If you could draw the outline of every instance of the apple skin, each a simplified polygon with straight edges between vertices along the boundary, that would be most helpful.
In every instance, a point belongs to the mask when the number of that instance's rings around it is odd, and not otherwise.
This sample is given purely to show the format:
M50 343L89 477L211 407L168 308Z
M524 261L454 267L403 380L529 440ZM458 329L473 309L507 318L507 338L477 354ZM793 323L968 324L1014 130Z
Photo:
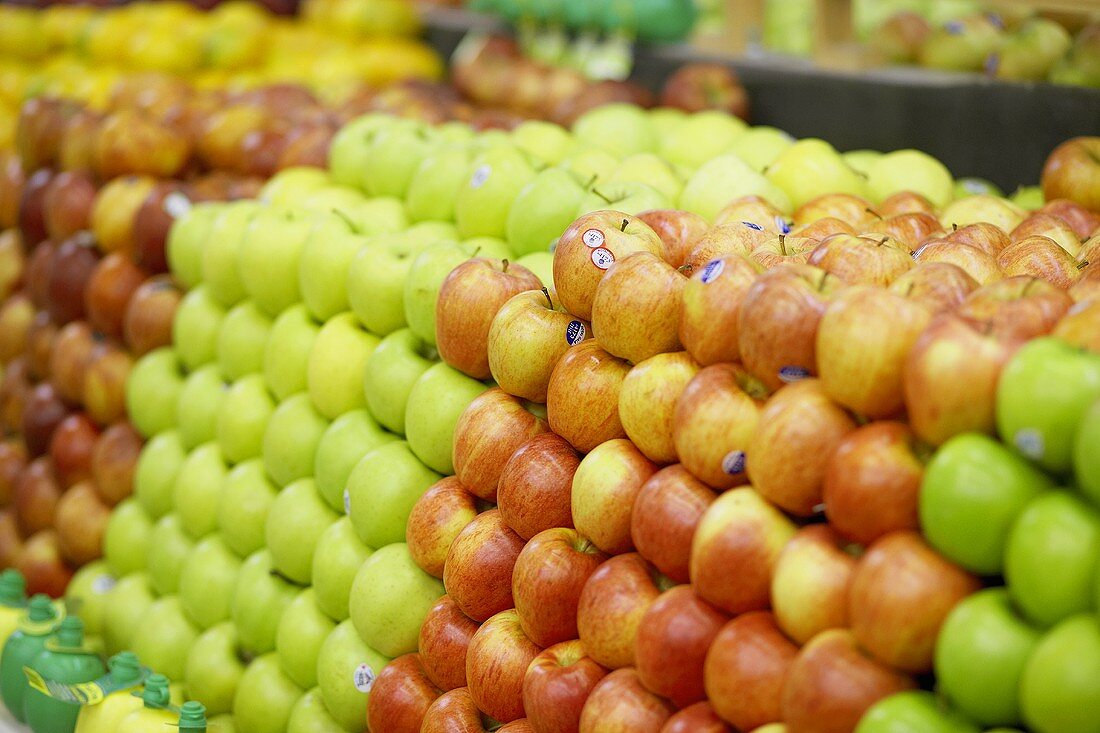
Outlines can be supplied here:
M57 503L61 496L62 488L49 458L42 456L32 461L22 472L13 492L15 517L20 533L25 537L53 526L56 513Z
M619 394L619 416L625 432L643 454L658 464L669 464L678 461L673 435L676 403L685 388L701 368L685 350L678 352L657 354L634 366L623 381Z
M627 668L613 671L597 683L586 701L580 718L579 733L658 733L675 711L672 704L649 691L644 687L636 671Z
M94 423L81 413L75 413L64 419L54 431L50 441L49 455L56 475L64 489L91 478L91 463L94 446L101 434Z
M422 570L438 578L442 579L447 555L454 540L479 513L478 499L468 491L456 477L446 477L429 488L417 501L410 514L406 528L406 541L413 559Z
M727 254L708 261L694 271L683 289L683 303L678 331L679 339L683 347L703 366L725 362L740 361L738 326L740 305L760 272L759 266L739 254Z
M943 237L946 241L969 245L977 248L996 258L1000 252L1012 243L1010 236L1002 229L996 225L988 222L978 222L960 227L953 227L953 231Z
M501 730L479 710L466 686L442 693L426 710L419 729L420 733L485 733L490 730Z
M869 708L855 729L854 733L887 733L898 730L933 730L939 733L978 733L979 729L966 717L951 709L934 693L921 690L902 692L881 700ZM1006 733L1006 729L996 729L993 733Z
M678 332L682 307L682 295L687 279L657 254L649 252L636 252L612 264L597 285L592 306L592 329L597 342L609 353L637 364L658 354L681 350Z
M994 256L976 246L943 240L932 240L923 244L912 254L917 265L937 262L953 264L959 267L979 283L984 285L1003 278L1004 274Z
M533 659L524 675L523 690L524 709L531 728L537 733L577 733L584 704L594 687L609 672L588 656L582 643L578 640L569 640L546 648Z
M682 267L684 271L694 277L700 273L712 261L736 254L747 258L752 251L770 239L773 224L763 225L748 221L735 220L729 223L717 225L706 232L696 240ZM759 265L753 263L754 269L759 269Z
M661 575L638 554L631 553L610 558L592 573L581 594L577 615L579 637L589 656L599 664L610 669L632 666L634 662L635 644L642 618L651 603L666 589L672 586L672 581Z
M481 624L464 615L449 595L443 595L428 612L420 629L418 643L420 659L427 677L440 690L447 691L466 686L466 657L470 640Z
M693 476L682 465L676 464L658 471L644 484L636 496L631 516L631 538L638 552L672 580L681 583L688 582L693 539L704 515L718 496L711 489Z
M102 556L102 539L111 510L100 499L91 482L87 481L71 486L58 500L54 520L54 528L58 535L60 548L65 559L76 567L82 566Z
M1007 277L1024 275L1040 278L1062 289L1069 289L1080 277L1080 268L1074 256L1051 238L1043 236L1032 236L1015 242L1001 251L997 258L997 262Z
M1095 354L1100 354L1100 298L1080 300L1075 306L1071 307L1059 321L1051 335L1073 346L1090 351Z
M807 258L808 264L821 268L844 281L853 284L865 284L885 287L915 265L908 246L887 236L876 234L857 236L839 234L825 239L814 248Z
M605 553L614 555L634 551L634 546L631 531L631 518L634 502L643 485L658 469L657 465L648 459L628 439L616 439L601 444L588 453L576 467L571 483L571 508L572 520L578 532L587 537Z
M466 673L470 694L479 709L499 722L509 722L524 717L522 690L526 669L542 650L523 633L518 613L513 609L501 612L486 620L470 640L466 660Z
M704 674L706 696L718 716L739 730L750 731L767 724L782 721L781 702L785 678L800 648L784 636L772 614L766 611L755 611L740 615L724 624L715 636L705 657Z
M676 713L666 721L659 733L731 733L732 729L717 715L709 702L703 701L684 708Z
M640 212L637 218L656 232L664 245L663 259L673 267L677 268L681 266L694 245L695 240L710 228L710 224L703 217L690 212L674 209L658 209Z
M896 669L921 674L932 669L936 638L945 618L954 606L981 587L978 579L940 556L926 544L918 533L910 531L889 533L875 541L857 563L851 579L848 606L848 615L853 635L863 648L880 661Z
M1042 172L1041 181L1044 197L1048 202L1057 199L1066 199L1079 203L1092 212L1100 212L1100 165L1095 161L1100 149L1100 142L1094 137L1077 137L1064 142L1054 149L1048 157Z
M443 363L438 363L426 370L415 382L409 394L405 416L406 436L410 448L419 459L434 471L446 475L454 473L454 439L455 427L464 410L481 394L488 389L487 385L471 378Z
M494 509L480 514L464 528L451 544L444 567L444 584L452 599L465 614L475 621L484 621L496 614L513 607L512 580L515 563L525 544L524 540L505 525L499 511Z
M483 393L472 401L460 415L455 426L453 455L454 473L467 489L477 496L488 501L496 501L499 482L505 465L511 456L526 443L547 429L546 423L525 408L521 400L496 387Z
M128 302L145 278L145 273L124 256L118 253L112 253L98 263L87 284L85 309L88 320L98 331L116 340L122 339L123 334L123 320Z
M1081 613L1062 622L1041 639L1025 665L1020 686L1020 699L1024 721L1031 730L1086 732L1100 719L1100 700L1093 682L1100 671L1100 628L1094 615Z
M547 419L551 430L565 438L580 452L586 453L605 441L626 437L619 415L619 398L622 384L630 368L626 362L607 353L593 340L583 341L569 349L556 364L550 378L547 391Z
M256 658L241 675L233 703L233 716L235 724L241 729L261 733L275 733L285 729L293 707L303 693L281 670L277 657L273 652Z
M442 691L435 687L427 677L418 654L412 653L395 658L380 671L372 686L368 703L367 724L369 730L381 732L390 731L397 733L418 733L426 711Z
M557 527L572 528L571 499L573 480L580 462L578 454L566 440L553 433L547 432L535 436L523 444L508 458L500 475L499 489L496 497L502 520L523 539L529 540L542 531Z
M808 733L850 733L868 708L881 699L916 686L910 677L887 667L867 656L860 650L852 633L847 630L835 629L820 633L800 650L791 664L784 683L781 705L783 719L791 730Z
M771 582L771 601L777 625L796 643L803 644L820 632L832 628L844 628L848 626L848 595L857 558L845 551L846 540L828 525L809 525L798 530L781 551L776 561Z

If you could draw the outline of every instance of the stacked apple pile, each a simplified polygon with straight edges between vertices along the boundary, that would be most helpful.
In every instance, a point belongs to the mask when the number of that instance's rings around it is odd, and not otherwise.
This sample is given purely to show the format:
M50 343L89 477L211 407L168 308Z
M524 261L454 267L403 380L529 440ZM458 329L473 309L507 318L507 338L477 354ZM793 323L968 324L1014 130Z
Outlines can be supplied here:
M445 365L496 386L471 402L454 427L453 475L431 486L410 510L405 539L410 556L448 590L426 617L415 647L383 669L370 695L371 731L523 730L552 731L978 731L978 725L1027 724L1044 733L1094 731L1100 704L1094 683L1076 672L1100 663L1097 586L1096 421L1081 416L1100 395L1100 269L1088 263L1100 244L1100 217L1074 201L1054 201L1032 215L999 198L976 195L938 207L921 194L903 190L876 203L846 192L801 200L793 216L753 195L719 208L716 226L688 211L593 211L570 224L554 249L553 290L531 290L529 274L513 264L480 257L455 267L440 286L435 341ZM1016 450L1062 481L1071 475L1075 440L1078 482L1088 498L1050 490L1053 481L989 437L999 431ZM783 194L797 200L812 171L787 168L778 158L767 177L791 175ZM399 624L408 609L373 607L374 622ZM935 669L947 704L917 686ZM1003 573L1008 590L977 591ZM910 175L907 182L935 192L928 179Z

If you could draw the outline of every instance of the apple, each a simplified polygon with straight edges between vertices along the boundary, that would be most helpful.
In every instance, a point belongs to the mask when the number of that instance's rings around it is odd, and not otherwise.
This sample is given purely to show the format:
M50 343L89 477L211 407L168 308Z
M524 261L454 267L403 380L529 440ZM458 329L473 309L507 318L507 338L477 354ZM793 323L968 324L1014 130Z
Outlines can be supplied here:
M571 489L574 475L581 459L567 441L556 434L547 432L537 435L523 444L508 458L501 472L499 485L496 496L502 521L522 538L528 541L542 531L554 528L572 528L571 505Z
M465 142L453 142L438 145L421 160L409 180L405 196L405 201L410 220L415 221L437 220L454 221L454 204L458 191L466 183L475 152L474 148Z
M383 336L408 326L404 297L405 283L409 279L413 263L424 249L434 250L427 260L445 260L437 266L417 268L421 276L430 268L436 288L452 267L467 259L465 251L460 252L443 236L432 242L436 247L414 244L407 232L401 236L388 237L384 239L372 238L364 243L344 273L348 304L360 322L373 333ZM434 318L434 299L430 309L422 308L416 314ZM429 336L434 347L434 320L430 325L430 334L425 326L422 338Z
M523 255L539 251L547 251L574 219L585 195L584 181L575 173L563 167L551 167L537 173L518 193L508 213L505 230L505 237L517 255Z
M207 714L213 716L231 711L237 688L245 667L239 655L236 629L231 622L225 621L209 628L198 636L187 653L183 680L187 686L189 697L199 701L205 706Z
M948 262L927 262L916 264L912 269L898 277L889 286L890 291L926 305L932 310L933 314L954 310L972 292L979 288L979 283L963 269Z
M173 321L172 332L172 343L185 367L190 370L194 370L210 362L214 361L217 355L217 341L226 313L225 309L215 300L205 286L200 285L182 297Z
M1017 243L1035 236L1041 236L1051 239L1073 257L1077 257L1082 249L1082 237L1077 234L1069 224L1062 219L1053 215L1039 212L1030 215L1013 230L1010 234L1011 243ZM1086 232L1086 239L1092 232Z
M73 485L64 493L57 502L54 520L54 525L62 555L76 567L80 566L97 559L102 556L102 539L111 510L100 499L90 480Z
M117 580L102 560L96 560L83 566L75 572L65 592L64 600L69 613L79 612L80 617L84 624L87 639L90 644L96 639L102 644L102 636L104 628L104 614L107 595L116 585Z
M155 595L144 572L134 572L124 576L119 576L118 582L109 590L104 603L103 618L103 637L106 653L112 655L129 648L132 635L136 627L155 599Z
M240 643L245 652L254 655L264 654L274 650L276 634L280 618L300 590L276 572L270 554L267 550L258 550L243 560L233 594L230 607L231 617L240 636Z
M863 197L868 191L877 194L889 185L885 180L881 186L869 186L875 167L883 165L880 159L874 162L868 174L869 181L865 181L857 172L849 167L837 151L824 141L810 138L798 141L781 153L769 167L766 174L768 180L787 194L793 206L797 208L825 193L845 193ZM887 171L893 167L886 165Z
M444 474L451 474L455 470L453 449L456 427L462 414L474 399L488 388L485 384L466 376L449 366L441 363L430 368L418 378L409 394L406 410L406 434L409 446L413 453L430 468Z
M1078 263L1074 257L1053 240L1044 236L1032 236L1017 241L1001 251L997 258L997 262L1006 276L1025 275L1039 278L1067 290L1079 279L1084 265Z
M262 372L265 347L271 328L271 321L263 311L251 300L245 300L228 310L220 325L217 336L216 358L225 379L231 382L250 374Z
M504 524L500 511L494 509L481 513L470 522L451 543L444 566L443 581L449 595L462 612L475 621L484 621L495 614L513 607L512 579L516 561L525 544L523 539Z
M591 185L587 193L580 202L574 214L579 215L610 209L635 216L643 211L670 207L674 201L665 191L679 187L679 181L665 163L649 158L648 163L643 163L641 167L657 166L657 172L649 171L655 177L644 182L636 180L609 180ZM612 175L621 176L617 169ZM655 187L649 181L662 188Z
M468 172L468 179L458 190L454 205L454 218L460 234L463 238L482 236L502 237L506 235L508 217L518 192L535 178L536 173L526 153L510 144L492 145L475 158Z
M418 643L420 659L427 677L440 690L447 691L466 687L466 658L469 642L481 624L465 616L448 594L438 600L425 617L420 629Z
M283 401L269 413L270 417L249 428L259 449L255 454L263 456L263 463L268 475L278 486L285 486L301 478L309 477L314 471L316 450L330 423L319 414L307 393L299 393ZM237 429L235 434L239 435L245 430ZM226 405L231 404L227 398Z
M1005 277L996 257L975 246L942 240L932 240L921 245L913 254L913 259L919 264L938 262L956 265L981 284L988 284Z
M189 449L217 438L217 427L222 404L225 400L229 387L223 382L219 367L215 364L207 364L189 373L180 392L176 413L178 435L184 447ZM250 381L246 378L239 381L238 393L243 393ZM270 402L265 389L262 394L266 400Z
M1100 214L1091 211L1079 203L1065 199L1054 199L1049 201L1041 208L1040 212L1049 214L1061 220L1070 226L1080 240L1087 239L1100 228Z
M406 328L392 332L383 338L369 356L364 366L363 387L366 403L371 415L380 425L397 434L405 434L405 414L409 395L417 379L433 365L438 357L437 351Z
M798 650L797 646L785 637L777 625L774 617L768 611L756 611L743 614L721 626L714 637L705 656L704 679L706 695L715 713L723 720L742 730L749 731L782 720L781 701L785 679Z
M470 693L466 686L442 693L426 710L419 731L426 733L444 733L455 730L468 731L472 733L482 733L506 730L515 724L501 725L479 710ZM514 733L522 733L513 727ZM517 719L517 723L522 719Z
M486 620L470 640L466 660L466 673L470 695L479 709L499 722L510 722L524 716L522 689L526 671L542 649L524 633L517 610L505 610Z
M128 302L145 278L144 272L124 256L118 253L112 253L97 264L88 281L85 294L85 309L88 320L94 328L112 338L121 340L123 333L123 322Z
M1093 685L1088 682L1095 670L1100 669L1100 632L1094 614L1080 614L1062 622L1042 638L1025 664L1020 683L1020 700L1023 720L1029 728L1036 730L1086 731L1100 711L1100 700Z
M89 368L96 345L96 337L86 322L77 321L61 327L58 332L49 355L48 368L48 378L60 398L69 404L78 405L83 402L83 389L85 381L85 373Z
M194 540L188 535L176 513L171 513L161 517L153 526L149 537L146 566L152 588L160 595L174 595L178 593L181 574L188 557L194 549Z
M644 687L636 670L626 668L613 671L598 682L592 690L581 713L579 729L582 733L659 733L665 722L675 713L675 707L668 701L652 693Z
M273 564L277 571L290 581L305 585L311 583L314 552L321 534L340 517L327 505L318 493L312 478L305 478L294 481L281 490L268 509L265 527L265 543L271 555Z
M46 291L48 296L46 307L53 321L59 325L63 325L75 320L84 318L86 313L86 295L89 282L97 266L99 259L94 240L86 231L61 242L55 250L49 272Z
M327 711L319 687L315 687L301 696L292 708L287 722L286 733L340 733L344 730ZM218 728L213 728L216 732L221 733Z
M127 499L115 507L108 522L103 541L104 556L111 570L119 577L145 569L144 551L148 546L153 523L135 499Z
M368 706L368 726L373 730L419 730L425 714L432 703L442 692L427 678L418 654L412 653L396 658L379 673L372 687L370 702Z
M869 708L856 727L856 733L873 733L908 728L912 730L934 730L946 733L976 733L979 729L966 717L946 707L935 694L921 690L897 693L881 700ZM1005 729L997 729L1003 733Z
M307 588L300 592L288 606L280 619L276 634L276 648L280 665L283 671L295 684L304 689L310 689L317 684L317 659L321 646L335 628L336 623L325 615L317 606L313 589Z
M319 609L338 623L349 617L349 597L354 578L359 568L372 551L361 542L355 532L349 518L345 517L328 525L317 540L313 555L312 580L316 603Z
M1006 232L994 224L986 222L977 222L962 227L952 224L952 231L944 237L944 241L968 245L983 251L995 258L1013 241Z
M439 578L443 577L445 561L452 542L477 515L479 510L477 497L470 493L456 477L447 477L436 483L419 498L411 511L406 528L406 539L410 553L418 566L429 574Z
M172 494L176 475L187 454L177 431L172 430L161 433L150 440L143 446L134 471L133 493L136 500L150 517L159 518L172 509Z
M215 431L217 442L227 462L233 464L239 463L261 456L266 431L270 425L276 422L274 402L268 392L263 378L258 374L249 374L238 379L227 389L218 404ZM185 404L181 395L181 407Z
M1074 469L1080 490L1096 505L1100 507L1100 468L1096 465L1094 455L1090 450L1100 429L1100 409L1094 404L1083 417L1078 430L1074 448Z
M100 435L98 428L83 414L77 413L68 416L58 424L51 437L48 453L55 473L64 489L91 478L91 465L93 449Z
M734 220L730 223L716 225L696 239L682 266L685 273L696 274L713 260L722 258L727 255L738 254L747 257L758 247L766 243L772 238L774 225L763 225L750 221ZM760 265L753 263L754 270L759 271ZM709 279L713 280L719 273L712 273ZM757 206L753 202L741 206ZM765 202L759 206L768 206Z
M498 484L506 463L511 455L529 440L547 430L545 422L526 409L521 401L498 388L494 388L482 393L469 404L459 417L454 430L453 464L455 473L466 488L479 497L491 501L496 500Z
M638 219L649 226L661 239L664 246L662 259L675 268L682 266L694 246L696 240L710 228L710 224L699 215L677 209L655 209L638 213Z
M606 351L636 364L658 354L681 349L678 332L681 315L682 292L687 279L657 254L643 251L634 253L612 264L596 289L592 307L592 327L596 339Z
M868 225L880 218L881 213L871 208L871 204L864 196L843 192L828 192L809 200L794 210L793 223L797 226L805 226L826 218L837 219L852 226L861 227Z
M28 296L24 293L15 293L8 296L0 307L0 363L6 364L23 354L27 350L30 327L35 315L35 309Z
M525 674L523 684L523 697L524 709L532 729L538 733L568 733L579 729L580 716L585 702L595 685L607 674L606 670L590 658L579 639L560 643L541 651L531 662Z
M239 679L232 710L235 724L241 729L258 733L275 733L285 730L291 711L303 692L280 668L277 654L269 653L258 657L247 666Z
M184 559L179 574L178 590L183 610L191 621L201 629L207 629L229 619L231 595L240 570L241 561L218 535L213 534L196 543Z
M813 253L819 248L819 240L780 234L774 237L770 237L756 247L747 255L747 259L764 269L770 269L779 265L788 263L805 264Z
M640 363L629 371L619 391L619 415L625 432L643 454L658 464L668 464L677 460L676 448L673 438L673 425L676 402L687 385L699 371L699 366L687 352L657 354Z
M751 127L738 137L730 147L729 151L735 153L759 172L764 173L771 164L788 148L794 143L795 139L789 133L773 127L761 125Z
M812 525L801 528L781 551L776 561L771 581L771 601L775 615L775 623L796 643L803 644L822 631L832 628L845 628L848 624L848 595L856 559L847 551L845 539L827 525Z
M598 445L585 456L576 467L572 477L570 497L572 520L578 532L587 537L602 551L609 554L620 554L633 551L634 546L631 534L631 518L634 502L643 485L657 470L657 465L644 456L628 439L614 439Z
M240 245L238 263L242 288L247 296L268 316L273 317L300 301L299 274L299 262L314 221L305 211L289 207L268 206L259 209L246 226Z
M712 158L700 165L686 182L678 203L680 208L696 214L709 221L717 221L725 207L733 200L747 196L759 196L784 213L789 213L796 206L789 192L769 176L760 173L735 153L728 152ZM781 152L772 165L776 165L786 156L790 156L792 147Z
M216 530L222 482L228 470L220 447L212 442L195 448L182 463L173 486L173 504L187 532L196 540Z
M827 238L813 248L806 260L808 264L821 268L844 281L852 284L863 283L871 285L887 286L895 279L913 267L913 257L906 243L876 234L857 236L838 234Z
M624 157L633 153L651 151L655 149L659 143L648 114L637 106L619 103L607 105L588 111L573 123L573 135L580 142L596 148L602 148L613 154Z
M216 523L222 538L228 547L241 557L246 557L264 546L264 528L268 511L277 494L276 488L267 477L262 460L252 459L234 467L226 474L222 483L223 500L218 503Z
M313 224L297 254L296 284L307 313L313 318L322 321L349 309L348 288L348 271L357 254L362 251L369 241L364 226L353 220L339 206L314 213ZM384 209L378 212L378 229L388 229L392 226L395 232L404 223L403 214L399 209L392 213ZM382 199L370 205L384 206Z
M939 161L925 153L915 150L899 150L885 154L870 164L867 174L866 187L872 201L877 204L896 192L908 190L922 195L938 208L946 207L954 198L954 180L949 170Z
M1042 172L1041 181L1044 198L1048 201L1056 199L1066 199L1079 203L1091 211L1100 211L1100 195L1097 191L1096 180L1100 174L1096 161L1098 143L1094 137L1077 137L1064 142L1054 149L1048 157Z
M369 702L369 693L376 677L390 660L385 656L365 645L360 638L350 619L339 624L324 642L318 656L317 671L318 683L325 708L334 720L346 731L361 730L365 723Z
M737 254L729 254L712 260L694 272L683 289L681 317L678 329L678 336L685 349L703 366L739 359L738 340L738 314L741 302L754 282L759 271L757 266Z
M177 596L165 596L154 601L142 615L134 629L128 645L141 660L152 668L160 670L176 679L183 679L187 654L200 632L187 618Z
M15 516L20 533L25 537L53 526L56 514L56 507L63 490L49 457L43 456L33 461L22 471L13 493Z
M985 222L995 226L1006 233L1011 231L1022 222L1026 215L1025 211L1010 200L987 194L981 194L957 200L943 208L940 214L940 220L945 228L963 228L974 223Z
M368 547L379 548L392 543L404 542L407 523L414 506L427 489L442 477L421 463L404 441L392 441L384 444L367 453L354 467L348 477L344 497L344 506L360 538Z
M985 324L986 331L996 333L1005 338L1028 340L1049 333L1074 303L1072 298L1056 286L1039 279L1027 276L1013 276L989 284L971 293L956 310L957 315Z
M34 386L26 395L21 417L20 424L10 426L22 435L30 456L37 457L45 455L48 451L50 440L56 428L68 415L68 410L54 386L46 381Z
M190 290L198 286L202 279L202 252L215 219L227 205L220 202L204 202L192 206L176 220L169 231L165 244L167 264L169 269L184 288Z
M1100 354L1100 331L1096 326L1097 320L1100 316L1100 299L1091 299L1081 300L1068 310L1051 333L1051 335L1073 346L1087 350L1093 353Z

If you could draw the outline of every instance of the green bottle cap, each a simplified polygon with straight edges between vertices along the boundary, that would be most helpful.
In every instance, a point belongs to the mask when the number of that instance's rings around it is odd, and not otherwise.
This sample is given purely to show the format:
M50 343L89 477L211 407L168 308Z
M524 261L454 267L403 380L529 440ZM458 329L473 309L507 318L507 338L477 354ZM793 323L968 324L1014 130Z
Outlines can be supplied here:
M155 673L146 678L144 689L141 696L146 708L164 708L168 706L170 702L169 681L164 675Z
M56 611L52 601L49 597L44 594L36 594L30 600L27 612L27 617L29 621L37 623L48 621L56 617Z
M195 701L187 701L181 708L178 726L180 730L205 730L207 726L206 714L206 710L202 703Z
M84 624L80 618L73 616L68 616L61 623L58 628L57 637L57 645L62 648L69 649L76 649L82 646L84 639Z
M22 607L27 603L25 594L26 586L25 579L19 571L10 568L0 572L0 605L11 607Z
M138 682L141 677L141 670L139 660L133 652L123 650L109 659L108 664L111 675L112 681L119 685L120 689Z

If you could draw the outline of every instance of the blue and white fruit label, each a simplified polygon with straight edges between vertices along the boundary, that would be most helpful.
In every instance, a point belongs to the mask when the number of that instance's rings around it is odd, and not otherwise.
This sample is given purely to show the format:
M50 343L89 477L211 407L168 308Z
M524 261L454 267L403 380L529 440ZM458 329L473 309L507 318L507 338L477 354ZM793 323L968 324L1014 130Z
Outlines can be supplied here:
M1026 457L1035 460L1042 460L1045 454L1045 442L1042 435L1038 430L1031 428L1024 428L1016 432L1013 439L1013 442L1019 452Z
M744 451L736 450L730 452L723 458L722 465L723 472L732 476L740 475L744 472L746 463L746 455Z
M745 226L751 229L758 231L764 231L763 227L753 222L747 221L740 222Z
M370 693L377 676L373 669L367 663L362 663L354 670L353 680L355 688L362 693Z
M475 189L479 189L487 182L491 175L492 171L492 167L486 164L478 167L473 173L470 182L470 186Z
M704 284L708 284L717 279L724 271L725 265L724 261L720 259L715 259L708 262L703 269L700 278Z
M582 236L582 240L587 247L592 248L601 247L605 241L605 237L602 231L598 229L589 229L584 232Z
M602 270L607 270L615 261L615 256L610 250L601 247L592 250L591 255L591 261L596 267Z
M573 320L567 325L566 332L566 339L568 344L572 346L577 344L584 340L586 335L586 328L583 322L577 320Z
M343 493L343 500L344 510L346 515L350 515L351 504L350 491L346 488Z
M804 367L791 365L782 367L778 372L779 379L785 383L791 383L807 379L810 375L810 371Z

